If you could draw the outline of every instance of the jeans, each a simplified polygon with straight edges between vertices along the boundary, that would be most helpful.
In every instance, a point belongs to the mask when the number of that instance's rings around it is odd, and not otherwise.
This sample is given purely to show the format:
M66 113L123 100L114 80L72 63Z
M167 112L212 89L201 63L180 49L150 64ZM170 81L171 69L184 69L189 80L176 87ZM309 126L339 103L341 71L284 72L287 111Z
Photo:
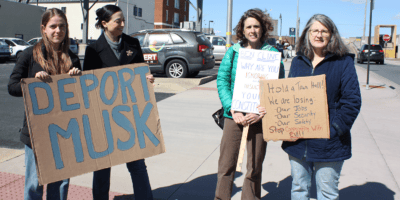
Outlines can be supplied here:
M291 196L291 200L309 200L310 198L311 178L313 174L315 175L317 190L317 200L339 200L339 191L338 187L340 174L344 161L332 162L307 162L305 158L299 159L295 157L289 155L289 158L291 166L291 175L293 179L292 183Z
M26 168L25 177L24 200L37 200L35 199L41 200L43 196L43 186L39 186L36 168L36 163L34 154L32 149L25 145L25 164ZM68 189L69 185L69 179L64 180L48 184L47 189L46 196L48 200L67 200Z
M135 199L142 200L153 200L153 197L151 188L145 163L144 159L135 161L126 163L128 170L130 173L132 181ZM109 198L110 182L111 168L107 168L97 171L95 171L93 175L93 200L108 200Z

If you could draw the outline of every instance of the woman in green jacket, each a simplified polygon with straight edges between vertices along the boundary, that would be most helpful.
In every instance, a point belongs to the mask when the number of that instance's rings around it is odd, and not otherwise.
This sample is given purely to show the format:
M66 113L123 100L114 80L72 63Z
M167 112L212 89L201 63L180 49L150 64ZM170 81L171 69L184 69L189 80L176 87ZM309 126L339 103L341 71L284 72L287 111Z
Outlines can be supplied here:
M247 141L247 171L242 190L242 199L261 199L261 181L262 165L265 156L267 144L263 139L262 125L260 121L264 114L244 113L231 110L233 91L235 80L238 57L240 48L257 49L262 50L279 52L276 49L266 43L269 31L273 31L272 20L259 9L250 9L244 13L235 29L238 38L241 42L236 44L228 50L223 59L219 69L217 80L217 86L219 95L224 111L225 122L224 123L223 136L221 141L219 162L218 167L218 180L216 189L215 200L224 200L231 199L233 182L235 173L243 127L249 125L249 129ZM284 78L284 68L281 62L279 78Z

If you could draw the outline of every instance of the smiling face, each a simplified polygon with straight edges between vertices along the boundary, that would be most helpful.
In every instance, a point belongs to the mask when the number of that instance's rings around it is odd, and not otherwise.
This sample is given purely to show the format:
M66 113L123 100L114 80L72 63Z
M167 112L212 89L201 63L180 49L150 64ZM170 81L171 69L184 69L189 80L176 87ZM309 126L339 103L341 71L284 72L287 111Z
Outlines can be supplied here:
M123 14L122 11L118 11L111 16L111 18L108 22L104 21L102 21L102 25L103 25L105 32L107 32L111 35L116 37L121 36L125 25L125 19Z
M250 17L244 21L244 28L243 32L245 37L250 45L256 44L256 46L260 44L261 44L262 30L260 22L254 18Z
M58 49L60 45L63 41L65 37L67 29L65 20L61 17L57 15L56 15L52 17L44 27L42 24L42 30L48 39L49 42L53 45L54 45L55 49Z
M311 27L310 26L309 34L311 46L313 47L314 51L317 50L322 50L327 47L328 44L330 40L331 35L329 30L322 24L320 22L316 21L316 23L315 21Z

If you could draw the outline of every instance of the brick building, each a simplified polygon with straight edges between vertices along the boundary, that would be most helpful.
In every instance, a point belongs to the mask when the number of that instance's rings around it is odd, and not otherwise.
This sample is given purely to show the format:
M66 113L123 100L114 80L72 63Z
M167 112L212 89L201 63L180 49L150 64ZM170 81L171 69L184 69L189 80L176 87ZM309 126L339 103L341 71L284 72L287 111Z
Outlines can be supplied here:
M185 0L155 0L154 21L154 29L177 28L181 27L180 26L180 22L188 21L189 15L189 2Z

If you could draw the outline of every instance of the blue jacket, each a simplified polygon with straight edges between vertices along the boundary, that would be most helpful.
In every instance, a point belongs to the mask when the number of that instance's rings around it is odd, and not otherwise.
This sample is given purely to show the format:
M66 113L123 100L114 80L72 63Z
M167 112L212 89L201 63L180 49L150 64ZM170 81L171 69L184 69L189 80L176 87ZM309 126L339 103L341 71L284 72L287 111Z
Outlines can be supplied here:
M342 161L351 157L351 137L350 130L360 111L361 103L361 97L359 83L354 64L354 54L350 54L340 57L329 53L314 69L310 60L303 55L297 55L292 62L289 77L299 77L326 74L327 97L329 110L330 130L330 139L300 139L295 142L283 142L282 149L290 155L301 159L306 154L306 161L317 162L323 162Z

